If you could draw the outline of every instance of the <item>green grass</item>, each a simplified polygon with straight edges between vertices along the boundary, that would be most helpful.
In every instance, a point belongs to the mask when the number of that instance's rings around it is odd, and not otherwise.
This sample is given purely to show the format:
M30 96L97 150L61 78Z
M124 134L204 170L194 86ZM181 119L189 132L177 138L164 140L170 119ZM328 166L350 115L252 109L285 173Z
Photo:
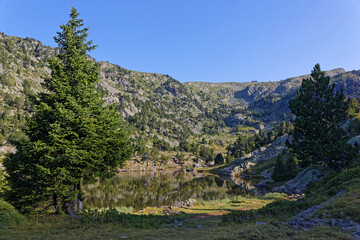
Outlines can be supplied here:
M352 239L351 235L339 231L339 230L326 227L317 228L307 231L300 231L290 228L282 223L270 222L265 225L258 225L247 223L241 224L219 225L216 217L211 220L207 219L194 222L184 222L181 226L172 224L168 224L156 229L150 228L145 229L131 228L127 228L118 223L98 223L86 224L71 220L53 217L49 217L25 226L9 227L0 229L0 239L6 240L15 239L49 239L60 240L65 239L69 240L76 239L122 239L125 235L129 239L180 239L215 239L219 240L224 239L327 239Z

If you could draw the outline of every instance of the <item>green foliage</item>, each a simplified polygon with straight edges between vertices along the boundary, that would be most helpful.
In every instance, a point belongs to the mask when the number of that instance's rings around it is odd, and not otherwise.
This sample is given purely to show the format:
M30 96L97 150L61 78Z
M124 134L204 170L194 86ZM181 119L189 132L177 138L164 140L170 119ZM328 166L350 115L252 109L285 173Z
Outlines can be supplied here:
M294 127L290 122L288 122L282 121L278 126L276 130L276 133L278 137L283 135L287 133L291 133L293 131Z
M15 208L8 203L1 200L0 201L0 228L3 226L8 226L13 224L17 224L17 225L21 224L25 224L27 221L27 220L23 215L19 214Z
M5 172L3 168L0 168L0 199L2 199L5 191L6 189L6 177Z
M276 217L284 218L283 220L300 212L306 209L311 207L313 204L310 202L302 200L295 201L283 200L279 200L268 204L262 208L257 210L239 211L234 211L229 214L222 216L222 222L226 223L227 222L242 222L246 221L255 222L261 220L259 219L278 218Z
M272 179L275 181L281 181L286 180L285 173L285 166L283 161L282 156L283 155L279 154L276 159L276 160L273 173L272 175Z
M8 142L15 145L23 141L27 141L28 140L28 136L22 131L15 131L10 134L8 138Z
M347 110L349 117L354 118L359 117L360 109L359 103L357 99L356 98L352 98L349 103L348 109Z
M349 187L354 185L355 184L360 184L360 166L357 167L349 169L345 169L343 172L339 174L327 181L326 182L325 187L326 185L327 192L329 195L333 195L338 193L340 191L345 189L350 191Z
M219 152L216 156L214 162L215 160L215 165L217 165L224 164L224 160L225 162L223 155L220 153Z
M85 210L82 212L80 221L84 223L114 223L121 224L122 227L127 228L159 228L163 224L170 223L170 219L166 216L146 215L134 215L125 213L121 213L116 210L116 208L110 208L110 209L98 211L97 209L93 210Z
M296 154L301 161L301 164L304 168L310 164L325 164L334 169L340 169L348 165L354 156L350 145L346 143L347 139L345 131L340 127L340 123L346 119L347 115L348 104L342 90L335 93L335 85L329 86L330 78L325 76L325 73L320 68L318 63L314 68L311 74L311 78L304 79L295 99L289 100L289 107L291 111L296 117L294 123L293 139L289 146L292 153Z
M247 135L241 134L234 143L229 145L227 149L233 157L238 158L239 158L257 149L270 143L276 139L274 138L281 136L286 133L288 133L291 129L291 123L290 125L285 123L286 122L282 122L279 126L277 131L266 131L268 132L262 131L258 131L260 132L253 135Z
M88 28L82 28L84 20L78 19L78 12L73 8L71 12L69 23L60 26L62 30L55 39L61 50L56 59L49 59L51 74L51 78L45 79L44 86L48 92L40 93L34 101L36 109L32 117L27 120L25 131L28 139L16 143L17 150L16 154L11 154L5 159L4 164L9 175L8 179L11 189L7 195L7 199L18 209L22 211L35 210L52 205L58 210L60 205L66 213L73 214L75 210L75 200L82 198L81 185L94 182L99 178L104 178L112 176L118 172L118 168L129 158L132 152L127 134L124 130L124 123L114 106L104 107L104 102L101 95L96 89L96 85L99 80L99 72L98 65L88 59L87 52L95 48L90 41L86 40Z
M277 156L272 176L273 180L278 182L288 180L294 178L297 174L297 166L295 160L295 156L291 154L281 154L281 153Z
M6 74L0 74L0 83L5 86L10 87L12 87L16 85L15 79Z

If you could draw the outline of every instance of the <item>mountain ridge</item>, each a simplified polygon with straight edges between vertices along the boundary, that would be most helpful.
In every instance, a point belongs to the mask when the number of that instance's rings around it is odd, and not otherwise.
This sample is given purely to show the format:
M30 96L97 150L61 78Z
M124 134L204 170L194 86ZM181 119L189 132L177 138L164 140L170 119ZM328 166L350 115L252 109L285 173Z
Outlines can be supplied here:
M296 96L296 90L300 87L302 79L310 75L305 75L269 82L225 82L221 83L199 82L180 82L166 74L141 72L126 69L106 61L99 61L100 79L98 89L104 93L107 104L115 103L118 110L129 124L129 129L134 132L134 137L138 143L150 147L160 139L173 146L177 146L181 143L190 139L194 141L205 136L213 136L225 133L239 134L239 128L244 127L259 129L264 127L271 128L281 121L292 119L288 106L288 100ZM0 94L0 112L11 112L7 115L12 117L16 116L20 120L9 122L4 118L1 126L3 137L7 136L22 124L24 116L29 116L32 110L26 97L36 92L43 91L41 83L50 73L46 59L54 57L59 49L46 46L41 42L35 39L10 36L0 33L0 83L2 87ZM360 97L360 71L347 72L340 67L326 72L338 88L343 87L347 95L353 97Z

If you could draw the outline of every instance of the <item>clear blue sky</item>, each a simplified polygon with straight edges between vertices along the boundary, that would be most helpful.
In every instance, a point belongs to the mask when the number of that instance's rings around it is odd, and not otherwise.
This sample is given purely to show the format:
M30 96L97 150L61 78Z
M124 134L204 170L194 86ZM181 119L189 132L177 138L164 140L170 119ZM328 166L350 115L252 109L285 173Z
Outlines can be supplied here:
M348 70L360 69L360 0L112 0L93 1L89 0L0 0L0 31L9 35L35 38L51 46L56 46L53 39L61 23L67 23L72 5L78 10L86 25L90 27L90 38L99 47L90 54L98 60L108 61L132 70L169 74L180 82L191 81L224 82L233 81L239 82L254 81L275 81L298 75L308 74L316 63L320 63L323 70L342 67Z

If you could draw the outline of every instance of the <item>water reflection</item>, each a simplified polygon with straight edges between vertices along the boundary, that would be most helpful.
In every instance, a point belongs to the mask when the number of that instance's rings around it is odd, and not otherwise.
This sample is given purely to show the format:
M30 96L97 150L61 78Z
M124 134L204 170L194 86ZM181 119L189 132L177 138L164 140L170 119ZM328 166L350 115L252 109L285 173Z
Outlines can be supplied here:
M194 198L198 200L204 200L219 199L239 195L253 194L254 190L252 186L245 182L241 182L239 186L233 182L225 181L214 175L208 175L191 173L180 171L161 171L159 172L142 172L122 173L115 177L100 182L96 184L85 187L85 197L84 206L87 208L107 208L112 206L123 208L131 208L138 210L150 206L158 206L170 205L190 198Z

